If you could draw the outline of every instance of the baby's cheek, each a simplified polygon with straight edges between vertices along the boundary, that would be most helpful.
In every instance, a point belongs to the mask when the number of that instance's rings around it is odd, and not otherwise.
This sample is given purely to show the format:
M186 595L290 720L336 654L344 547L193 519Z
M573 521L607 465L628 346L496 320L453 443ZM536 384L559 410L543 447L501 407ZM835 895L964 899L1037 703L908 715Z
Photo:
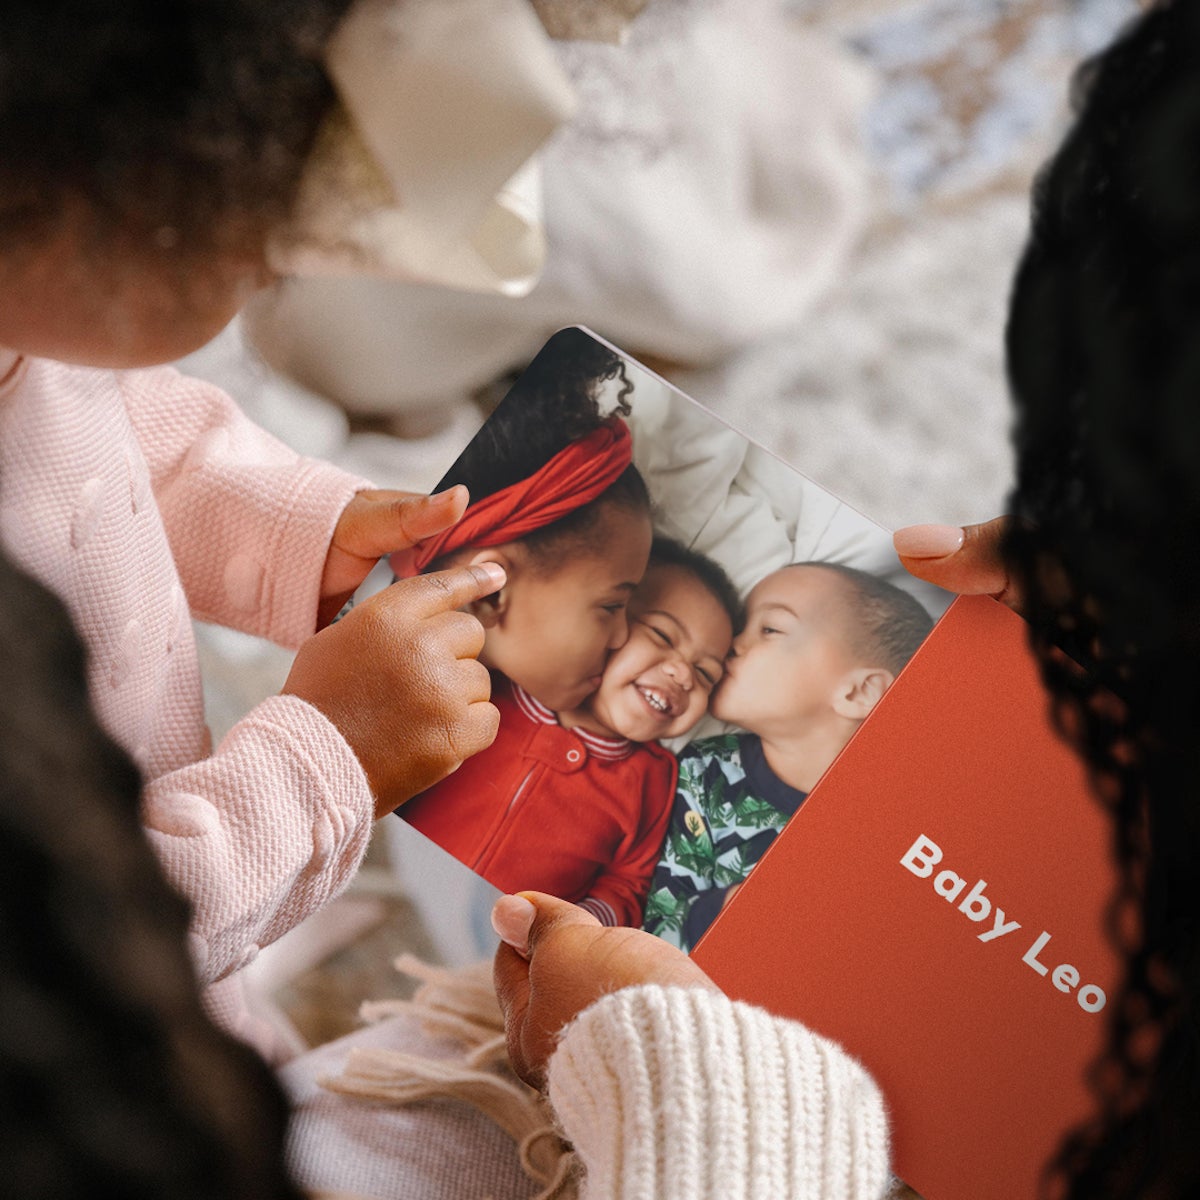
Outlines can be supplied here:
M698 696L694 693L686 715L689 728L697 722L710 711L710 702L711 698L708 693L702 693Z

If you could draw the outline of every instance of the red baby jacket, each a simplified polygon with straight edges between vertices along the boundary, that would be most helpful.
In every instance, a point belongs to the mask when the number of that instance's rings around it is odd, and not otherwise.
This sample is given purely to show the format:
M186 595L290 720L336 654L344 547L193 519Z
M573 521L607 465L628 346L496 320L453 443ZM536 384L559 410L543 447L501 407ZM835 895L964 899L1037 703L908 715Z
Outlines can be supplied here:
M457 771L400 808L400 816L503 891L540 890L586 906L606 924L640 925L646 892L664 839L675 790L677 767L675 757L656 743L640 744L561 727L552 712L503 677L494 676L493 699L502 717L493 746L467 760Z

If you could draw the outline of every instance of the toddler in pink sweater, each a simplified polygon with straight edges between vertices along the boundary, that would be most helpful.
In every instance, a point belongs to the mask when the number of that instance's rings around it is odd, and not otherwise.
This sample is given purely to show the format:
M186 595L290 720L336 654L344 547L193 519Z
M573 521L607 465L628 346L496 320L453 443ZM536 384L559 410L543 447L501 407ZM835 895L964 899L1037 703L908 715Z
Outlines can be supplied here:
M342 12L341 3L313 3L301 30L267 4L239 35L271 47L265 54L179 37L177 71L110 85L108 46L120 14L101 4L64 22L15 16L5 35L10 61L21 64L23 40L69 36L77 75L54 85L6 75L0 108L0 540L4 553L62 598L88 647L90 697L105 728L134 757L144 776L143 820L167 874L192 905L191 948L202 981L221 981L346 884L362 856L372 821L492 741L497 720L486 671L475 659L484 636L477 620L458 609L505 583L499 566L473 563L395 587L318 634L379 557L454 523L467 503L463 488L430 499L369 490L366 482L297 455L252 425L220 391L153 364L175 358L211 338L264 279L267 235L287 218L316 129L333 101L328 79L313 54ZM192 616L301 648L285 689L242 719L214 751L205 726ZM250 1033L228 987L210 994L210 1006L237 1030ZM11 99L23 85L37 93L24 107ZM112 91L112 104L72 102ZM95 43L94 60L74 51Z

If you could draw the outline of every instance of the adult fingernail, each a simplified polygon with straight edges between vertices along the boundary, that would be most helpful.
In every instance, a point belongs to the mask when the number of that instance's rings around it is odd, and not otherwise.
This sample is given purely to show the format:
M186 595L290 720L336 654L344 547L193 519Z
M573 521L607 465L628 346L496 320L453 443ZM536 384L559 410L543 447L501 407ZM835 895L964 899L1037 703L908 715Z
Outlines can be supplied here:
M494 562L484 562L476 565L480 566L490 583L497 591L507 583L507 576L503 566Z
M941 558L955 553L962 548L966 536L962 527L940 524L922 524L902 528L893 534L894 547L898 554L905 557L928 559Z
M523 955L527 955L530 930L537 910L530 901L520 896L506 895L499 898L493 906L491 921L494 930L501 940Z

